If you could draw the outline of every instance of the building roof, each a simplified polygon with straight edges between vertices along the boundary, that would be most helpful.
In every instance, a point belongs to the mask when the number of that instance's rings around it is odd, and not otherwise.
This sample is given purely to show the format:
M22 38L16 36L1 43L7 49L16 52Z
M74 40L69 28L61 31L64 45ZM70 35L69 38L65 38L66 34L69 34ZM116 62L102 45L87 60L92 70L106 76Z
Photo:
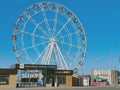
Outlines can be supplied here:
M47 65L33 64L17 64L13 65L9 68L20 69L28 69L32 70L37 69L37 70L46 69L57 69L57 66L55 65Z
M8 75L13 74L17 74L17 70L15 69L2 68L0 68L0 75Z

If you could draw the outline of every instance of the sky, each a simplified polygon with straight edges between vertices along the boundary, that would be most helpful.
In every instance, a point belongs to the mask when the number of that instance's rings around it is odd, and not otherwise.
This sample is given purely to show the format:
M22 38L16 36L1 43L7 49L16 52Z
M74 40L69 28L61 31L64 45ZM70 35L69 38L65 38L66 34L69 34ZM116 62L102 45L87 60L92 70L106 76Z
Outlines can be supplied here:
M87 54L82 67L81 68L81 73L85 74L89 74L90 70L97 69L115 69L120 70L120 64L119 60L120 52L120 0L0 0L0 12L1 10L0 17L0 67L5 68L3 67L8 67L12 64L15 64L16 62L16 58L15 54L12 50L12 46L13 46L11 38L13 32L13 28L16 21L19 15L28 7L34 4L35 3L45 1L53 1L63 5L72 10L74 14L78 17L82 24L84 28L86 34L87 42L87 50L86 54Z

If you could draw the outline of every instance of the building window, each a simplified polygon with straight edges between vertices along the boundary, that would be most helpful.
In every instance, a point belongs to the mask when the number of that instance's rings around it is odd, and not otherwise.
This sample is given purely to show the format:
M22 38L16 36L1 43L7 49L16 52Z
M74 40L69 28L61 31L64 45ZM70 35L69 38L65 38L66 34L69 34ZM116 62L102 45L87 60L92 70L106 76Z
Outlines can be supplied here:
M61 84L66 84L66 76L58 76L58 83Z
M9 83L9 76L7 75L0 75L0 85L8 85Z
M118 78L118 84L120 84L120 75Z

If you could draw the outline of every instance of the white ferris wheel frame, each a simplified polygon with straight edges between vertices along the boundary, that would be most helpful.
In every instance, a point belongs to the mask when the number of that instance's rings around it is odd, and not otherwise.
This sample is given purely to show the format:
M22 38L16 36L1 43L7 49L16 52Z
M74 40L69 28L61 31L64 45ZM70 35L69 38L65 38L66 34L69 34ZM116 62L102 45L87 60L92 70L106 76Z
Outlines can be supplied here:
M83 26L78 18L71 10L60 4L53 2L39 2L41 3L37 3L27 8L19 17L16 22L14 26L14 29L12 37L13 45L13 50L14 50L16 54L17 60L20 63L25 63L25 61L29 61L26 63L36 64L39 60L39 64L46 65L50 65L53 58L54 56L54 64L56 64L58 69L63 69L70 70L72 69L77 70L83 63L83 61L86 56L86 45L87 45L86 41L86 37ZM33 61L27 51L28 50L32 48L36 52L37 58ZM30 32L25 30L27 25L30 21L34 26L33 32ZM39 13L42 14L43 19L42 21L38 23L33 17ZM30 40L27 40L27 42L25 42L24 37L25 39L25 35L29 35L31 37L31 45L26 47L25 45L27 45L25 43L29 42ZM53 19L48 19L47 14L46 14L48 11L56 13ZM60 14L67 20L64 22L63 22L58 19ZM39 38L42 40L41 42L36 44L35 39L35 38ZM74 52L74 58L71 54L72 51L70 50L74 50L71 48L75 48L77 52ZM69 27L67 26L69 23L74 30L75 31L71 32ZM41 53L37 48L38 46L40 47L44 47L44 48ZM74 45L73 42L74 42L73 38L74 34L77 38L76 37L77 41ZM43 35L36 34L38 28L42 34ZM53 27L51 31L50 23L48 22L53 22ZM69 47L68 51L62 46L66 45ZM57 32L57 25L62 26ZM44 23L47 29L46 31L42 26ZM66 57L71 58L70 61L66 61ZM62 34L63 31L67 34L65 35ZM67 37L68 41L66 43L65 40ZM63 55L63 51L64 53L66 56ZM61 47L59 44L59 43L62 45ZM47 44L45 47L43 46L46 44ZM74 65L74 66L71 65L75 64Z

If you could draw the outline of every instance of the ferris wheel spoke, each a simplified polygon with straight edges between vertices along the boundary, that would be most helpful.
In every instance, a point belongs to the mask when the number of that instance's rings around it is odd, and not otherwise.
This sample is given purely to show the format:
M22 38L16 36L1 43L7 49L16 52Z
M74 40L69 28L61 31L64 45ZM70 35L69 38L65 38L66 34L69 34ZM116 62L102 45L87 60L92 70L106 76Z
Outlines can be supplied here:
M53 43L52 45L51 43L50 48L48 52L48 54L46 58L46 63L45 64L49 65L50 63L52 53L53 47Z
M75 68L78 68L83 65L83 59L81 57L80 53L78 51L77 54L75 56L76 58L72 60L74 62L70 64L75 66L77 67ZM78 66L76 66L76 65L77 65Z
M57 41L60 43L66 45L73 47L80 49L81 47L82 46L78 46L71 43L67 43L62 41Z
M44 64L42 65L46 64L47 60L48 54L50 47L50 42L46 48L45 48L43 52L44 52L44 55L42 56L40 64Z
M76 57L72 57L69 52L62 48L61 49L65 54L68 58L71 58L69 59L71 63L70 64L69 66L68 64L69 69L72 65L73 64L77 65L78 63L75 58Z
M59 65L62 65L57 61L60 60L56 57L58 56L56 50L55 46L53 50L54 59L54 63L57 65L58 65L58 69L59 67Z
M69 65L71 66L75 66L75 68L78 64L78 61L77 61L73 58L71 62L73 62Z
M50 26L48 20L46 16L46 14L43 10L42 16L43 14L43 18L45 22L47 28L51 36L53 37L53 35L51 31Z
M48 39L44 36L36 35L38 34L33 34L34 37L37 37L42 39L46 39L46 40Z
M53 28L54 34L55 37L56 28L57 22L58 13L59 9L58 10L59 6L58 6L57 10L55 12L54 24Z
M79 32L75 32L73 33L72 33L62 36L58 38L55 38L58 40L64 38L77 34Z
M18 43L17 41L15 45L17 46L21 44L21 41L20 38Z
M25 49L23 50L26 55L26 59L30 62L33 63L32 59L30 58L26 50Z
M51 47L49 52L48 63L46 64L50 65L50 62L52 54L54 44L51 44Z
M50 37L48 33L47 35L47 31L46 31L34 20L31 16L31 20L33 21L31 21L36 27L37 28L44 34L42 35L45 35L47 39Z
M43 63L41 64L46 65L48 61L49 53L51 51L47 50L51 48L50 47L48 48L47 48L45 53L42 59Z
M44 30L42 27L38 26L38 28L43 34L44 35L45 35L48 40L50 37L48 30Z
M43 39L47 39L46 40L48 39L44 36L41 36L37 34L35 34L25 31L21 30L23 31L20 31L20 32L33 37L33 36L36 37Z
M44 53L46 53L46 50L50 47L50 44L48 44L48 46L43 50L43 52L41 52L41 54L39 54L39 56L37 58L34 63L38 62L38 60L41 58L43 60L41 60L40 64L44 64L45 60L44 60L44 56L45 54ZM44 54L44 55L43 55Z
M25 50L35 47L42 45L43 45L49 42L50 41L45 41L47 42L44 42L37 44L30 46L25 48Z
M62 29L63 31L66 26L70 21L72 17L70 18L65 22L67 23L64 23L64 24L60 30L58 32L54 38L56 38L62 31Z
M40 29L40 31L44 34L42 35L46 35L47 40L49 36L49 34L46 34L45 30L34 20L31 16L27 16L33 24L34 24L36 28Z
M45 62L41 64L47 65L48 65L48 64L50 57L51 53L50 55L51 49L51 44L46 50L46 51L42 59L44 60L41 60Z
M34 50L37 54L38 56L40 53L36 47L33 48ZM35 41L33 36L32 38L32 46L36 45L35 44Z
M36 27L38 24L30 15L26 15L26 16Z
M42 60L42 64L46 64L49 65L52 57L51 58L52 54L54 45L54 43L50 43L50 46L47 48Z

